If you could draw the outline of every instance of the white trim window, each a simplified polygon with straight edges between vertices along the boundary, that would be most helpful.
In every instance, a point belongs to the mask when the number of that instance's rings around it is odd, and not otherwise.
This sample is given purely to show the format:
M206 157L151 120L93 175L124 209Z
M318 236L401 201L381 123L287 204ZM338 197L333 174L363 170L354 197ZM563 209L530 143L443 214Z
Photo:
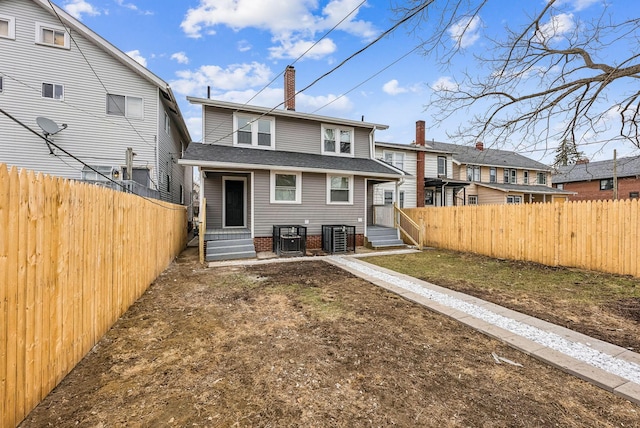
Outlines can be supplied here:
M106 94L106 113L109 115L124 116L133 119L143 119L143 98L112 94Z
M384 205L392 205L394 202L394 191L392 190L385 190L384 193L384 199L383 201Z
M405 157L405 153L401 152L388 151L384 150L383 153L383 158L385 162L392 165L400 170L404 170Z
M171 131L171 122L170 117L165 111L164 113L164 130L166 134L170 135Z
M446 178L447 176L447 158L444 156L438 156L437 159L437 173L438 177L442 178Z
M302 190L302 172L280 171L271 171L270 178L270 203L287 204L301 204L302 200L301 196Z
M327 175L327 204L332 204L353 205L353 176L345 176Z
M509 204L521 204L522 202L522 198L521 196L509 195L506 198L506 203Z
M269 149L275 149L275 118L271 117L266 117L252 116L240 114L234 114L233 131L233 146Z
M64 100L64 86L60 84L42 83L41 90L41 94L42 98L45 98L59 100Z
M477 165L467 165L467 181L478 182L482 181L481 180L481 167Z
M490 170L490 177L489 182L492 183L497 183L497 168L495 167L491 167Z
M523 173L523 183L525 184L529 184L529 172L528 170L524 170Z
M538 172L537 175L537 184L542 185L546 185L547 183L546 177L546 173L544 172Z
M478 196L476 195L468 195L468 205L478 205Z
M37 44L66 49L70 49L70 39L68 31L65 28L36 22L35 27L36 34L35 35Z
M340 127L332 125L327 125L323 124L321 128L322 130L322 143L321 150L322 154L326 154L352 157L354 154L354 129L349 127Z
M15 40L15 18L10 16L0 15L0 38L3 38Z

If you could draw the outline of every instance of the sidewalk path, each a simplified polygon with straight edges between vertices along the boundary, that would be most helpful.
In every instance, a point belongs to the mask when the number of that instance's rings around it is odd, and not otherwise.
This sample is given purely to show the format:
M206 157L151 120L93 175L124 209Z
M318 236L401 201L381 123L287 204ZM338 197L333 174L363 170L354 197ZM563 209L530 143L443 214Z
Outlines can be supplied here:
M399 273L367 263L360 259L379 253L351 256L327 256L324 260L353 274L437 312L453 318L481 332L504 342L525 353L640 405L640 355L626 349L500 306L462 293L451 290Z

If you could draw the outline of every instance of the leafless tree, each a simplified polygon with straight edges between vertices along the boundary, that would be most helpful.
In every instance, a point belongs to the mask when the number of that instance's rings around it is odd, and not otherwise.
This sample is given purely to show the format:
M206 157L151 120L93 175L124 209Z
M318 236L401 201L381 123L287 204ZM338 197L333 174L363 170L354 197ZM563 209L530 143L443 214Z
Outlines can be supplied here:
M462 124L450 136L469 142L476 140L499 144L517 137L522 147L554 147L561 141L583 142L586 135L600 140L623 139L640 148L640 103L640 16L616 21L604 1L590 7L601 10L595 18L583 19L583 14L571 12L568 0L516 2L522 7L530 9L525 24L517 28L506 27L501 38L488 39L482 54L475 54L474 69L455 76L445 85L434 88L433 96L427 110L432 111L435 122L440 123L461 112L469 112ZM431 2L413 29L415 35L422 38L424 53L446 65L464 50L463 38L471 34L491 0L412 0L396 7L402 13L426 2ZM639 14L634 3L628 15ZM570 17L571 26L562 25L564 19Z

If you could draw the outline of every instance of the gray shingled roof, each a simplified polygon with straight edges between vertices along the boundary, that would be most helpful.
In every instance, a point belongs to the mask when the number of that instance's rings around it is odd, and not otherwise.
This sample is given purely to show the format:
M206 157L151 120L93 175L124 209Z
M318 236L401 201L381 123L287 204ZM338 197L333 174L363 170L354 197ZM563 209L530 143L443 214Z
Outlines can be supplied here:
M552 174L552 183L561 183L596 180L605 179L613 177L613 160L606 160L573 165L562 166L558 167L556 172ZM633 157L621 158L617 160L617 177L629 177L640 176L640 156Z
M292 152L243 148L211 144L192 143L188 147L180 161L181 164L201 166L224 166L233 167L249 166L259 169L270 169L274 166L323 171L342 171L374 176L395 177L399 178L403 175L393 168L371 159L356 158Z
M453 159L463 164L483 165L487 166L520 168L547 171L552 168L542 163L533 160L511 151L486 148L479 150L474 146L466 146L454 144L431 141L427 141L426 144L435 149L453 153Z

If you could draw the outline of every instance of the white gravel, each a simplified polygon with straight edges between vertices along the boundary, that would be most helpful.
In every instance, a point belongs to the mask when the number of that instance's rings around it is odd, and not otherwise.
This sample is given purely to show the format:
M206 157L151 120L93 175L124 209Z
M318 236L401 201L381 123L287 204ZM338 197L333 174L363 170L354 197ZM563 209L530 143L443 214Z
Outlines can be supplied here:
M640 365L617 358L593 348L586 344L571 341L558 335L510 318L503 316L474 304L466 302L446 294L424 288L417 283L397 277L375 269L354 260L349 259L343 256L330 256L332 260L349 268L422 296L447 307L455 309L487 322L549 348L560 352L577 360L584 362L635 383L640 384Z

